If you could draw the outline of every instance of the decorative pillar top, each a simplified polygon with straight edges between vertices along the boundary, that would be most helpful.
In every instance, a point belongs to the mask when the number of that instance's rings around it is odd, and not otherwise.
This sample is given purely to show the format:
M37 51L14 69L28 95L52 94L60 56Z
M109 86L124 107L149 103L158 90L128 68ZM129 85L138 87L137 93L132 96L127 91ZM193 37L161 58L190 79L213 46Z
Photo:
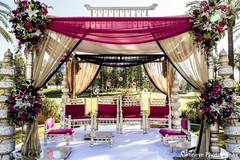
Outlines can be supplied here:
M91 11L91 16L95 16L110 17L122 17L120 16L127 17L137 17L148 16L148 12L149 10L153 10L159 5L154 3L150 6L136 7L92 7L92 6L88 4L84 5L86 8L86 9Z

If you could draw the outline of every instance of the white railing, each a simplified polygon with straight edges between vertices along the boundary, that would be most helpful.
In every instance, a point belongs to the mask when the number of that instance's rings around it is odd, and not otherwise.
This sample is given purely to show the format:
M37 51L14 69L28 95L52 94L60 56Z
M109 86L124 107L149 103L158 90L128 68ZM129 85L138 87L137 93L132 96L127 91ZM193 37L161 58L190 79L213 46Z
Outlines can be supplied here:
M147 17L148 15L148 11L151 10L153 10L159 5L155 4L150 5L152 6L144 7L92 7L91 5L87 4L83 6L85 6L87 10L90 10L92 18L93 16L96 17L145 17L143 16Z

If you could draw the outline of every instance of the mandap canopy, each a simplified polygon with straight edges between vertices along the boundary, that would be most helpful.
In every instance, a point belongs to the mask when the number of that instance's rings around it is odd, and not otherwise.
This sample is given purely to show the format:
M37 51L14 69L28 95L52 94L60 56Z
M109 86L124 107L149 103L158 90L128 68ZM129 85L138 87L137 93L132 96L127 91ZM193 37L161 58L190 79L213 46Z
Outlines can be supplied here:
M40 88L50 79L63 63L67 61L68 84L71 92L81 93L91 84L98 72L101 65L114 65L118 64L123 66L130 65L144 64L145 69L153 83L162 92L167 94L168 86L171 87L173 72L173 67L194 87L198 89L204 89L204 83L207 82L207 65L203 54L198 53L196 47L193 43L193 36L190 31L192 24L189 16L177 16L173 17L119 17L115 18L107 17L54 17L50 18L51 22L47 25L48 33L48 37L41 43L40 52L34 55L33 70L34 87ZM72 76L73 72L76 76L76 90L73 91L73 83ZM168 75L163 75L165 67ZM47 60L46 66L42 61ZM85 74L86 72L92 74Z
M33 54L33 72L32 79L35 81L33 85L37 88L41 88L66 61L67 63L67 75L70 91L74 94L79 94L85 90L91 83L97 74L101 65L110 65L118 63L123 65L144 64L145 69L152 81L159 90L166 94L171 85L174 67L191 85L198 89L204 89L204 83L208 81L207 72L207 63L203 54L199 53L196 47L193 43L193 36L190 30L193 24L190 21L190 17L186 16L177 16L173 17L130 17L126 18L120 17L116 18L102 17L50 17L51 22L47 26L47 38L42 41L36 54ZM73 85L73 73L76 78L76 89ZM167 76L163 74L166 67L167 69ZM199 142L198 151L202 144Z

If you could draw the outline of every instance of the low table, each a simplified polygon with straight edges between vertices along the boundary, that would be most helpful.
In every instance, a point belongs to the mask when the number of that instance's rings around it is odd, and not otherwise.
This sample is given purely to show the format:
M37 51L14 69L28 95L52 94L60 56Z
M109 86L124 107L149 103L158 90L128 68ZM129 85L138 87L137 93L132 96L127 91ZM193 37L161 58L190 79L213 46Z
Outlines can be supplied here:
M43 152L43 158L40 158L40 160L64 160L68 157L71 152L72 148L70 147L47 147L49 148L45 148Z
M108 142L110 145L111 147L113 144L113 139L114 137L113 132L107 131L97 131L93 133L92 133L90 145L92 148L94 145L94 143L99 142Z
M171 141L173 142L169 141L170 149L171 154L173 151L173 149L174 147L179 148L184 150L186 154L189 150L190 150L195 148L196 146L196 144L194 143L192 143L188 141L184 140L185 141Z

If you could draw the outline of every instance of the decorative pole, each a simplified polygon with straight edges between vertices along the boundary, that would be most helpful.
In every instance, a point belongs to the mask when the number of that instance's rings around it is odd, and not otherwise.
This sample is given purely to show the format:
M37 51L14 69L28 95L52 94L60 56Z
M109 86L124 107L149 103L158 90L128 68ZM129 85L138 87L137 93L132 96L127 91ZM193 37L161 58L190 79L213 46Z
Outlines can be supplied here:
M63 92L61 99L62 97L62 102L60 103L61 109L61 113L60 111L61 117L60 123L61 127L61 128L65 128L65 122L64 124L65 114L65 104L67 104L69 100L69 94L68 96L69 90L67 85L66 68L66 64L64 64L63 67L62 71L63 75L62 87L63 85L61 92L62 90L62 94Z
M172 123L172 128L177 129L181 128L181 121L179 117L180 117L181 113L179 110L180 105L178 91L179 93L179 82L177 78L177 75L175 75L173 83L171 98L171 109L172 121L171 119ZM171 128L171 126L168 127Z
M5 102L8 98L10 92L14 87L14 83L12 79L14 75L14 68L12 62L13 57L11 52L9 48L4 54L3 65L0 70L0 75L5 77L0 82L0 89L4 90L4 93L0 95L0 159L3 160L9 160L13 159L12 156L11 152L15 150L15 141L13 137L15 133L15 126L13 125L9 125L8 112L8 108L5 103Z
M238 114L234 115L231 115L230 119L224 124L224 133L227 137L226 141L225 142L226 150L231 153L231 155L230 159L239 159L240 157L240 133L240 123L238 122L239 116ZM218 74L223 77L223 86L224 88L228 88L229 90L233 90L234 86L234 80L229 77L233 74L233 70L231 66L229 65L228 64L228 56L226 51L224 50L222 50L219 55L220 56L219 61L219 62L221 65L221 66L218 71ZM237 98L236 97L235 92L234 94L233 99L235 102ZM235 111L239 109L236 105Z

